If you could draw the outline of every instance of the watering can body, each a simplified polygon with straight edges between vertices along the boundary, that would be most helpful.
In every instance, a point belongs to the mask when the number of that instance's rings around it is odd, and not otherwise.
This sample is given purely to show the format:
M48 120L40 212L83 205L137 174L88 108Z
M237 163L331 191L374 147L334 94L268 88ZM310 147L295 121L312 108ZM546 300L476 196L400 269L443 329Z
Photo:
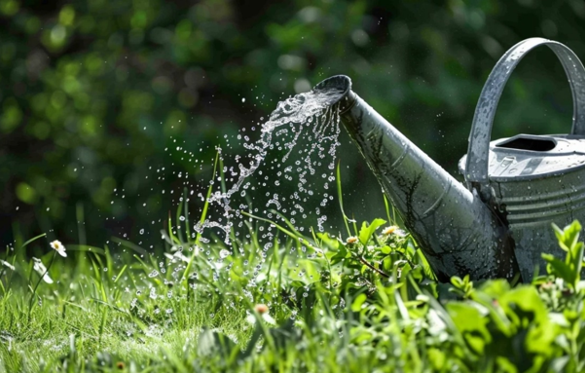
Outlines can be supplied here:
M465 180L464 184L458 182L418 148L351 90L351 81L346 76L336 76L319 83L313 90L325 92L335 92L332 104L339 105L340 119L380 183L384 191L421 247L438 278L445 281L451 276L469 274L472 279L500 277L511 278L520 273L525 282L531 279L538 266L543 273L544 261L540 258L543 252L563 255L557 244L551 223L563 226L575 219L585 220L585 90L585 70L576 55L563 44L540 38L532 38L516 44L498 61L482 91L475 113L470 136L468 153L460 162L460 168ZM514 68L528 51L545 44L553 50L563 65L573 94L574 107L573 126L569 135L519 135L490 142L493 121L498 102L505 85Z
M501 139L490 142L489 154L488 183L481 188L487 189L484 199L491 205L508 229L513 240L515 257L524 280L530 280L536 271L543 273L545 263L541 256L542 253L550 253L561 259L566 255L560 248L551 226L552 222L562 227L577 219L585 222L585 136L577 135L552 135L542 136L521 134L510 138ZM459 166L461 173L465 175L466 170L467 156L461 159Z

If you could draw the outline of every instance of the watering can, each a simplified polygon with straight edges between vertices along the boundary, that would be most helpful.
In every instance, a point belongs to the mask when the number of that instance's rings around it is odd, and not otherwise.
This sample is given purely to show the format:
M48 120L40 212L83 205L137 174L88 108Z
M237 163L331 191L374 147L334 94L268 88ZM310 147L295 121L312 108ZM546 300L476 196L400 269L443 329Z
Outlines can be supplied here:
M538 268L542 274L545 263L540 254L546 252L564 259L565 253L559 248L551 226L553 222L562 227L577 218L585 223L585 69L575 53L561 43L540 38L530 38L515 45L502 56L493 69L481 93L474 115L469 141L468 153L458 163L465 182L459 182L430 158L351 90L351 80L345 76L335 76L321 82L314 88L314 92L331 95L330 105L339 105L340 120L363 156L405 224L421 248L439 280L446 281L453 275L463 276L469 274L471 279L484 279L497 277L510 278L520 274L525 282L530 280ZM571 133L567 135L534 135L520 134L512 137L490 141L495 111L505 85L514 68L529 51L540 45L546 45L554 52L564 67L573 96L573 120Z

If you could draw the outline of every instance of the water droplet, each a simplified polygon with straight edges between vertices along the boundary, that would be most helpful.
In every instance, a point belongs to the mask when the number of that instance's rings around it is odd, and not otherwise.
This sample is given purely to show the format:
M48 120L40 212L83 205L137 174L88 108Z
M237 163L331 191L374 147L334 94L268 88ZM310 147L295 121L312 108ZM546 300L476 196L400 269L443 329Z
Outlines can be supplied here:
M230 251L226 250L227 249L222 249L221 251L220 249L219 255L221 259L225 259L227 257L231 254Z

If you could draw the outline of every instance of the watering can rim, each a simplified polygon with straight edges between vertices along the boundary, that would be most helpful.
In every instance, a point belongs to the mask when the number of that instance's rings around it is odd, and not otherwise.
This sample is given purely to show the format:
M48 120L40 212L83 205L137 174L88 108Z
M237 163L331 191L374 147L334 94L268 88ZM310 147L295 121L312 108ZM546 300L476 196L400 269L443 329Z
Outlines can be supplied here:
M320 82L312 88L313 92L327 91L329 95L332 90L336 90L339 91L328 100L329 105L340 103L340 113L343 113L350 109L356 102L355 95L352 91L352 81L349 76L340 74L332 76Z
M578 148L573 144L578 143L583 143L585 146L585 135L573 134L539 134L519 133L515 135L492 140L489 143L490 151L501 153L509 152L512 154L516 153L525 154L547 156L561 156L575 154L580 154L585 155L585 147ZM554 143L554 147L549 150L534 150L522 148L508 147L502 145L508 142L519 139L546 140ZM573 149L564 150L557 147L557 145L561 145L564 143L569 143L573 145Z
M504 183L508 184L516 182L522 182L539 180L543 180L551 178L557 178L571 174L575 172L582 172L585 168L585 164L581 164L576 166L559 170L552 171L548 173L538 174L516 175L496 175L490 174L488 177L488 183L495 183L499 184ZM467 159L467 155L464 155L458 163L459 165L459 173L465 176L465 163Z
M490 141L489 154L488 183L507 183L542 180L551 178L555 178L575 172L582 172L585 167L585 149L580 145L585 143L585 136L566 134L548 134L544 135L526 134L521 133L513 136L501 138ZM535 150L511 147L499 146L515 139L533 139L546 139L551 141L556 145L552 150ZM510 163L518 162L521 171L528 162L536 161L536 164L532 164L533 171L529 173L520 172L502 174L501 164L502 166L508 158ZM467 159L468 155L464 155L458 163L459 173L465 176ZM540 161L550 159L549 164L545 163L541 166Z

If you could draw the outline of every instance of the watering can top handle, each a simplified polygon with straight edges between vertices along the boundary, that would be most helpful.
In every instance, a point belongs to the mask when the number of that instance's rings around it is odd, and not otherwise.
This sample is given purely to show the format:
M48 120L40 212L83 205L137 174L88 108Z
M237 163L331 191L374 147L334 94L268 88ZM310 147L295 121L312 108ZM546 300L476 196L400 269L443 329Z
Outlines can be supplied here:
M524 56L535 47L542 45L546 45L552 49L564 67L572 93L573 101L573 121L571 134L585 135L585 70L581 62L572 50L560 43L542 38L531 38L520 42L508 50L500 59L491 72L486 83L483 88L475 110L470 136L467 156L465 178L469 186L487 184L488 178L489 146L494 118L498 103L505 85L513 70Z

